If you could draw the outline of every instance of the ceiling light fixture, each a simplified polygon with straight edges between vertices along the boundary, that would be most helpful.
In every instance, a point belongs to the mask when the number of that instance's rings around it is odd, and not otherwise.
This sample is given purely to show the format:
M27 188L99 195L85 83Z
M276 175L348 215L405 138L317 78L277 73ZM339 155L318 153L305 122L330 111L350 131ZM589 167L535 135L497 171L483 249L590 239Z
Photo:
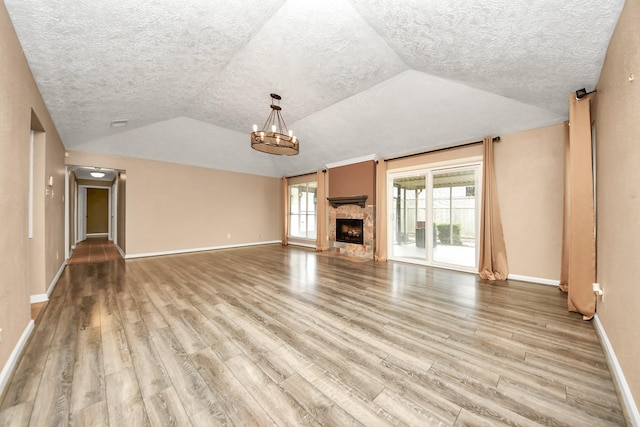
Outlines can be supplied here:
M105 173L103 172L90 172L90 175L95 178L103 178L105 175Z
M281 114L281 108L278 104L282 97L277 94L273 93L269 95L272 97L271 111L265 123L259 132L257 125L253 124L253 131L251 134L251 147L256 150L271 154L284 155L297 155L299 152L299 141L293 134L293 130L288 130Z
M110 123L110 127L123 127L128 125L129 120L127 119L121 119L117 120L112 120Z

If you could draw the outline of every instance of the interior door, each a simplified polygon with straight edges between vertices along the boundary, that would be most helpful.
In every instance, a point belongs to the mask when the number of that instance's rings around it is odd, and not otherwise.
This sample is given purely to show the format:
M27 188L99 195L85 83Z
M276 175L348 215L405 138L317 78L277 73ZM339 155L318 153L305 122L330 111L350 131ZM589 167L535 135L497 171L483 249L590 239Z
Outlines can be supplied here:
M86 235L109 235L109 190L106 188L86 188Z

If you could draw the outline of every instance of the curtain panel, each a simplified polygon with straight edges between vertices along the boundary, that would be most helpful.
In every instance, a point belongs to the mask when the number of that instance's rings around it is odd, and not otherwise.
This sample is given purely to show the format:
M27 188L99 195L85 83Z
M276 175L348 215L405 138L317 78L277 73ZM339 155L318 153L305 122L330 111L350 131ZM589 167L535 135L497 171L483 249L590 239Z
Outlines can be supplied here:
M592 284L596 278L596 256L594 226L593 173L593 162L590 109L591 95L578 100L572 92L569 96L569 112L568 183L565 193L565 213L567 220L565 231L569 243L564 248L568 253L563 253L563 260L568 260L568 266L563 265L563 270L567 271L566 284L561 284L560 289L568 291L568 311L581 313L586 321L594 317L596 306L596 297L592 290Z
M563 230L562 241L561 264L560 280L559 287L563 292L568 292L569 286L569 282L568 278L569 274L569 257L570 237L569 228L570 196L570 166L569 162L570 158L569 151L569 121L564 121L564 143L563 147L564 159L564 192L563 215Z
M326 172L322 170L318 170L316 175L317 183L317 197L316 208L317 216L316 239L316 251L325 251L329 249L328 242L327 228L328 214L328 207L327 196L328 192L327 183L327 176Z
M288 178L283 176L282 181L282 210L283 214L282 229L282 245L284 246L288 245L288 228L289 214L288 201L289 197L288 186Z
M481 278L488 280L506 280L508 276L508 267L507 256L500 214L495 176L493 149L493 138L490 136L483 139L483 165L480 234L479 259L479 267L478 272Z
M383 159L379 159L376 166L376 202L375 223L376 227L375 244L375 254L374 256L376 261L387 261L387 194L386 190L387 180L387 162Z

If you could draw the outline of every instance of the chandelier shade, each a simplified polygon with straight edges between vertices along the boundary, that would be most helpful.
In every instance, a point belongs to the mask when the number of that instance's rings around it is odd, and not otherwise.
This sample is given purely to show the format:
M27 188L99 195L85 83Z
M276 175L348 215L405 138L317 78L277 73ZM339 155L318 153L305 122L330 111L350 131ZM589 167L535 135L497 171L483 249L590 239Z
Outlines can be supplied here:
M259 130L256 124L253 125L253 131L251 134L251 147L256 150L270 154L283 155L297 155L299 152L299 141L293 134L292 130L287 129L284 119L282 118L281 109L279 102L282 98L279 94L271 93L272 102L270 106L271 111L263 127Z

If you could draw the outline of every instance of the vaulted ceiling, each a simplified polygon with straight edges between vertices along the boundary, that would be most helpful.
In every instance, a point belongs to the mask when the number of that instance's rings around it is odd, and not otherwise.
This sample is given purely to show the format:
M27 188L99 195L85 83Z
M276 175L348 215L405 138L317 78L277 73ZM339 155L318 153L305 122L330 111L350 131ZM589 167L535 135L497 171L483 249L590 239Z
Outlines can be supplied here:
M592 90L597 83L605 52L625 0L495 0L473 1L433 0L105 0L4 0L45 102L67 149L153 159L279 177L313 171L329 163L372 154L384 157L449 146L453 144L562 122L568 118L568 94L582 87ZM252 123L262 124L268 115L271 92L282 95L283 116L300 140L300 155L293 157L275 156L251 150L249 140ZM126 127L110 127L111 120L130 120Z

